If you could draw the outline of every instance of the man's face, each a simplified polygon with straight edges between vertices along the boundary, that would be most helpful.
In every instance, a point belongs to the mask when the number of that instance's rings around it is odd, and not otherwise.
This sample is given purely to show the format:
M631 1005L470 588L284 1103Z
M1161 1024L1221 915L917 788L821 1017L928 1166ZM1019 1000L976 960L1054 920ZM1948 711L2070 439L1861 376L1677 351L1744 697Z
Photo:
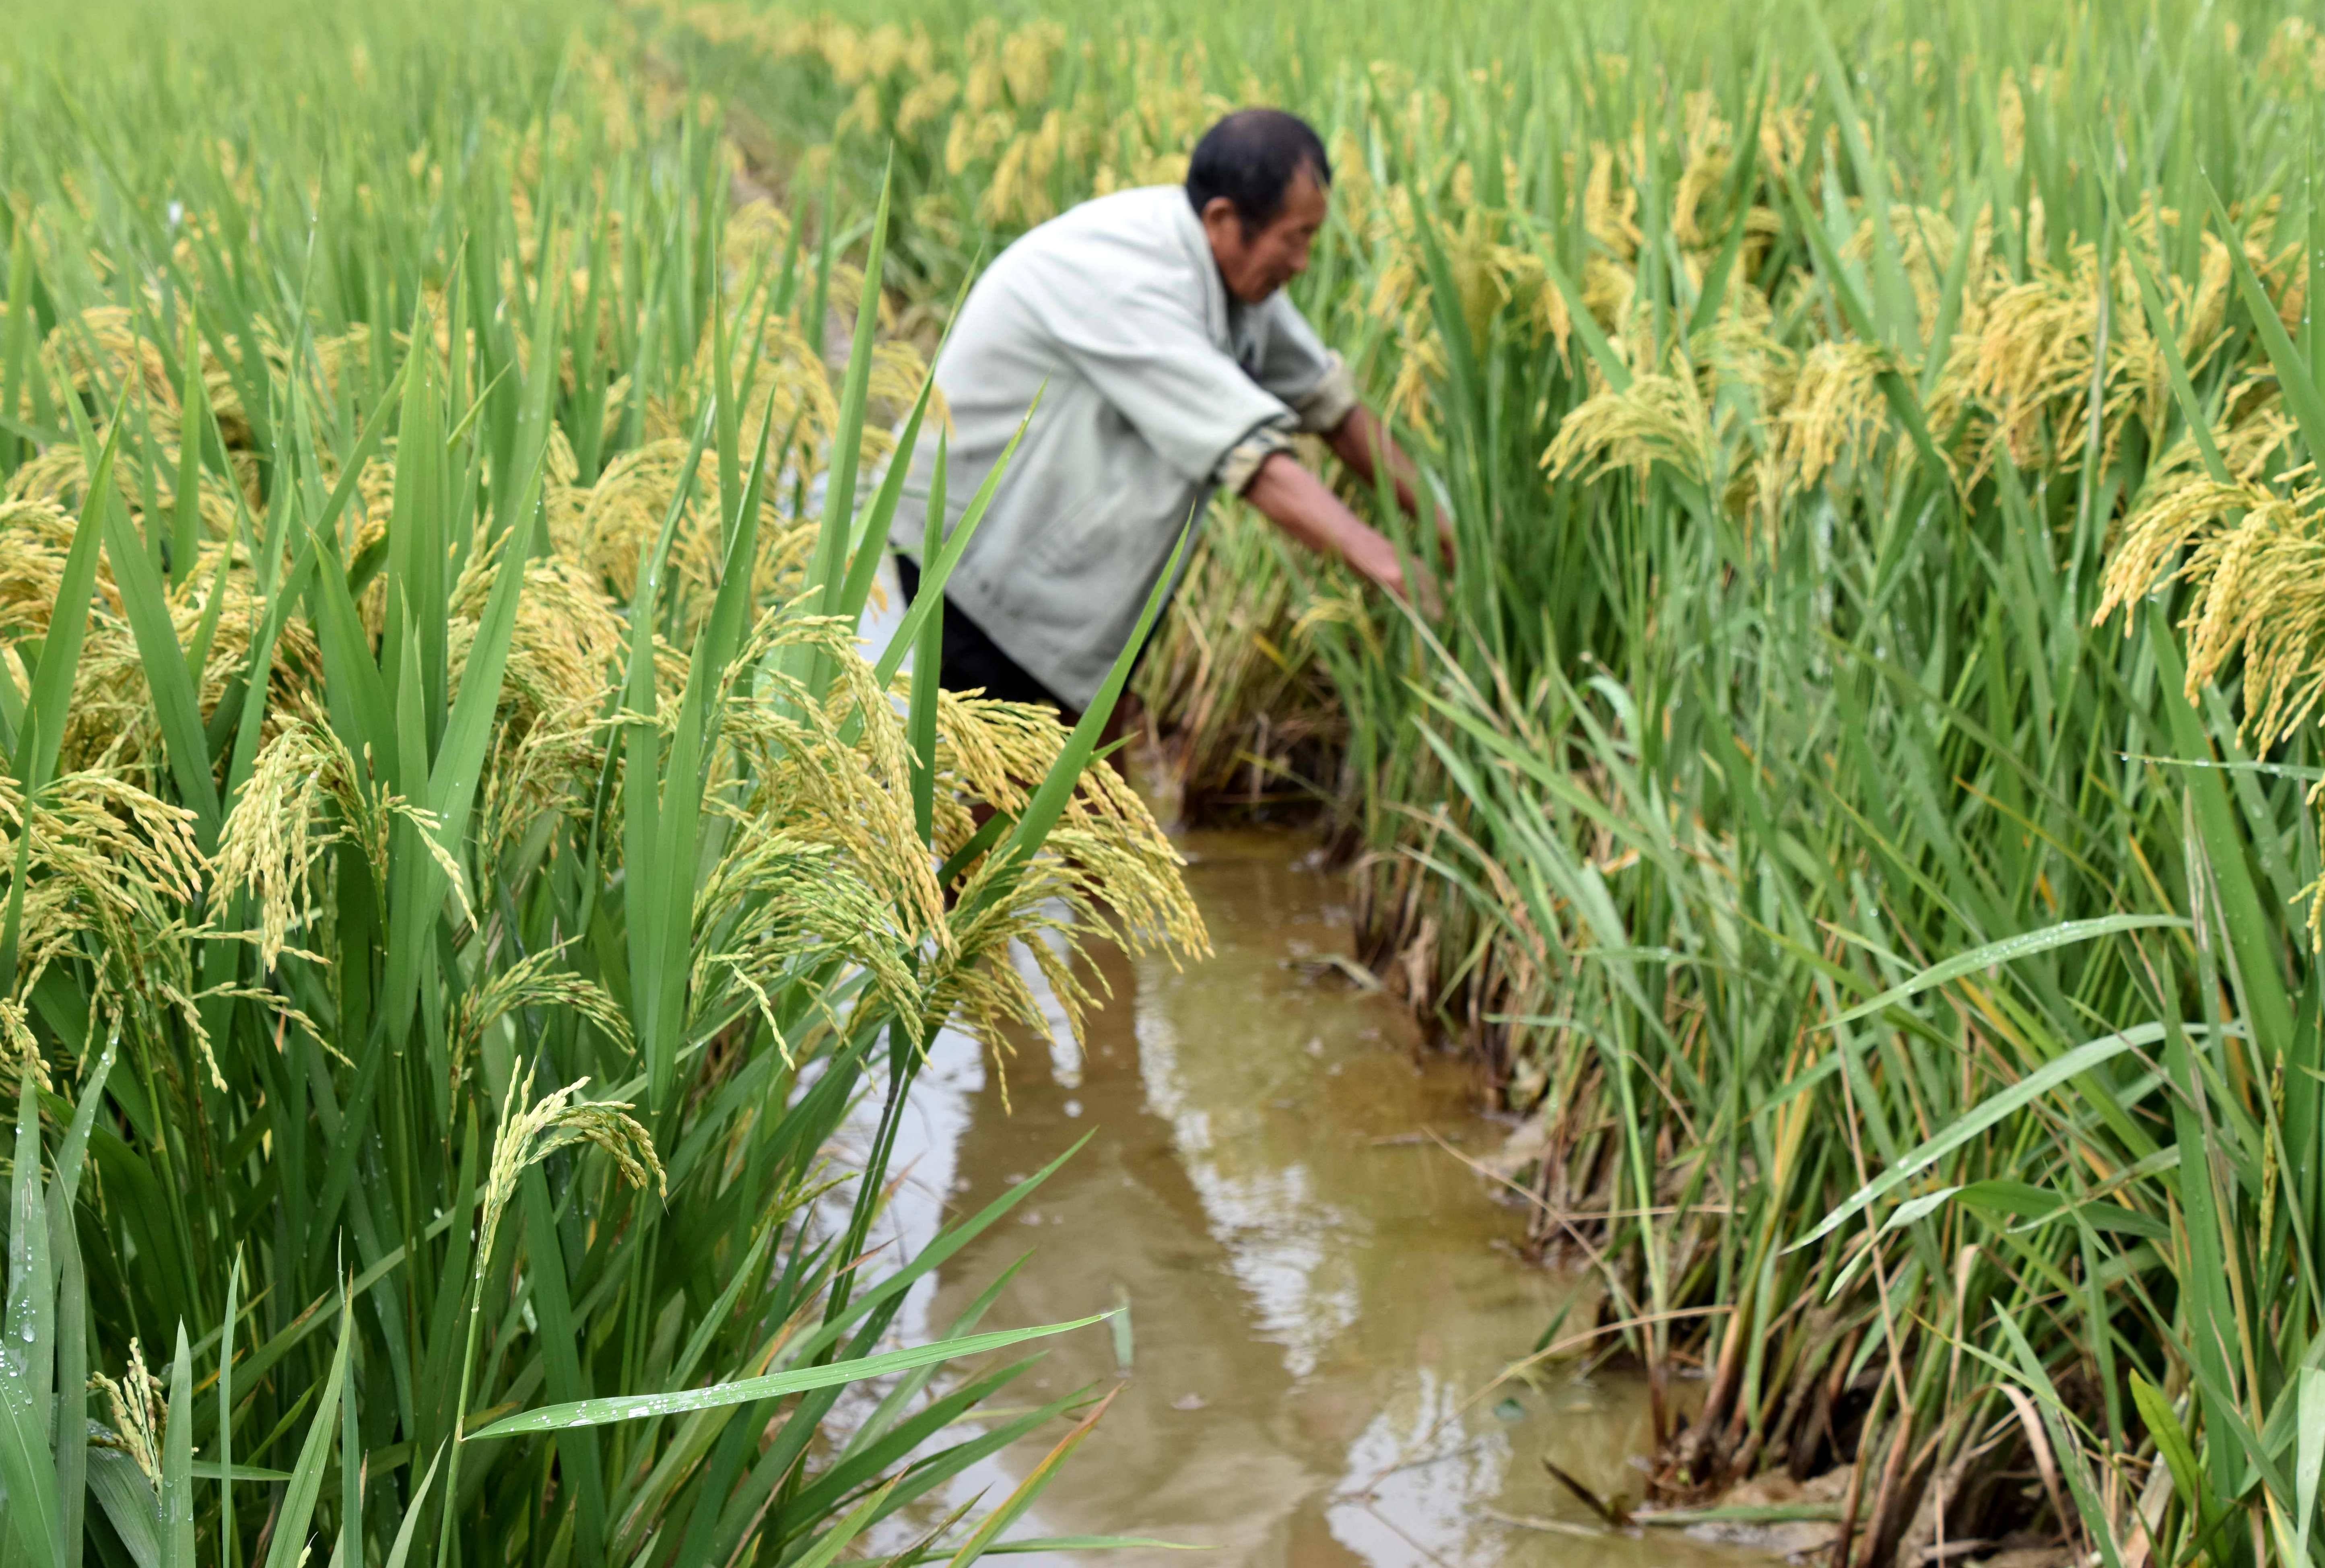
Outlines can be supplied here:
M1246 304L1258 304L1307 268L1314 237L1323 225L1329 210L1329 191L1316 181L1313 170L1303 165L1287 189L1283 208L1267 226L1247 236L1243 222L1228 199L1214 197L1201 215L1213 254L1228 291Z

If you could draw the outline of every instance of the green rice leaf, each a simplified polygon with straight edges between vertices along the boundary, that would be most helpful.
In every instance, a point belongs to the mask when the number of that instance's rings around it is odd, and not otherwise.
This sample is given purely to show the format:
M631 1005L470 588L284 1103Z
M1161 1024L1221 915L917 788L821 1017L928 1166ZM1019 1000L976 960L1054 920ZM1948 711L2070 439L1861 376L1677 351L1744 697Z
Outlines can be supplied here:
M433 1456L419 1484L415 1489L382 1568L404 1568L420 1523L425 1512L426 1500L443 1458L444 1451L440 1446Z
M1112 1315L1106 1313L1032 1329L991 1332L853 1359L830 1362L699 1389L663 1394L591 1399L542 1408L503 1419L467 1437L469 1442L594 1425L722 1407L864 1380L935 1363L964 1359L1095 1324Z
M1107 1396L1032 1469L1006 1500L986 1519L950 1559L950 1568L967 1568L984 1555L999 1536L1029 1508L1041 1492L1046 1489L1067 1457L1088 1436L1119 1392L1119 1387Z
M848 569L835 612L852 620L860 618L867 604L880 561L886 553L889 532L903 494L903 487L920 434L922 423L935 385L932 373L926 376L888 458L885 470L861 527L854 535ZM940 524L941 513L932 501L929 514L931 524Z
M2302 1369L2298 1376L2297 1449L2294 1474L2296 1492L2293 1512L2297 1522L2291 1562L2306 1563L2309 1559L2312 1526L2316 1514L2320 1472L2325 1472L2325 1370L2310 1365Z
M2293 414L2311 458L2325 458L2325 396L2310 367L2287 332L2274 303L2253 271L2244 248L2244 238L2209 180L2205 189L2215 222L2226 241L2232 274L2276 377L2288 410Z
M87 495L66 560L39 657L32 670L24 730L14 761L14 772L29 794L45 788L52 777L62 742L68 708L84 641L106 515L114 497L113 474L126 391L107 425L104 442L90 468ZM12 903L10 951L13 955L14 914Z
M171 1364L161 1492L162 1519L162 1568L195 1568L195 1475L192 1459L194 1406L190 1350L182 1321L178 1326L175 1353Z
M195 686L168 608L162 580L121 506L110 505L105 510L106 543L114 580L136 643L172 776L183 802L196 812L203 843L214 843L220 820L219 805Z
M1907 981L1824 1021L1818 1028L1830 1029L1852 1023L1968 975L2045 951L2126 932L2151 929L2188 929L2191 923L2181 916L2120 914L2070 922L1990 942L1933 965Z
M199 499L201 442L208 424L208 399L200 376L199 302L188 302L181 399L180 453L173 510L170 579L172 585L183 584L192 571L199 552L200 525ZM5 399L0 399L0 406L10 406Z
M2130 1387L2143 1422L2166 1463L2181 1495L2200 1507L2205 1495L2194 1452L2183 1425L2163 1393L2135 1370L2129 1374Z
M162 1536L159 1501L150 1483L130 1456L117 1449L88 1446L88 1488L137 1568L162 1568Z
M1880 1176L1862 1187L1788 1250L1798 1250L1829 1236L1844 1223L1978 1135L2055 1088L2097 1068L2132 1048L2127 1036L2117 1035L2091 1041L2048 1062L1961 1115L1948 1127L1911 1151Z
M838 1554L851 1543L874 1518L879 1516L902 1477L898 1477L870 1492L855 1508L822 1535L806 1552L793 1561L788 1568L825 1568L837 1559Z
M894 678L907 653L914 646L924 623L938 612L946 581L974 536L1040 403L1038 395L990 471L972 496L960 520L947 533L939 524L940 546L931 555L925 533L922 547L920 585L913 600L875 668L875 680L884 690ZM932 504L929 517L939 516Z
M880 295L890 209L892 173L884 173L872 226L852 346L840 394L838 418L834 426L823 515L806 586L822 615L841 614L856 493L861 467L861 448L874 347L878 328Z
M338 1405L345 1387L353 1328L352 1298L342 1297L338 1341L321 1395L310 1418L309 1428L281 1503L264 1568L299 1568L310 1551L309 1530L329 1456Z
M49 1433L49 1379L53 1354L53 1292L41 1160L38 1103L32 1081L27 1075L20 1090L12 1189L6 1350L0 1356L0 1484L5 1487L7 1528L28 1563L44 1567L62 1558L57 1474Z

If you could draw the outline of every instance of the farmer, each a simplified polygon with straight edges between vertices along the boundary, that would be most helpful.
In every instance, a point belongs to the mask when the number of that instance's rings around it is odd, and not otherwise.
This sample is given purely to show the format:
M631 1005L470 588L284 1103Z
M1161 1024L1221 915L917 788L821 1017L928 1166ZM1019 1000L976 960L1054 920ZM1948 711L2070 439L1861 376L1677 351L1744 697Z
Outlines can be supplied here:
M1281 290L1302 272L1327 215L1331 167L1316 132L1290 113L1257 107L1228 115L1196 144L1184 185L1134 189L1088 201L1026 234L1003 252L972 288L933 372L954 421L946 487L946 527L955 525L1039 398L978 528L947 580L940 682L949 689L1054 706L1070 719L1091 701L1125 645L1181 531L1216 489L1239 495L1304 545L1338 557L1394 596L1409 592L1395 550L1295 459L1289 437L1315 431L1366 484L1384 463L1403 508L1415 507L1414 471L1381 422L1360 404L1350 376ZM902 586L912 596L934 541L923 538L936 442L922 437L894 526Z

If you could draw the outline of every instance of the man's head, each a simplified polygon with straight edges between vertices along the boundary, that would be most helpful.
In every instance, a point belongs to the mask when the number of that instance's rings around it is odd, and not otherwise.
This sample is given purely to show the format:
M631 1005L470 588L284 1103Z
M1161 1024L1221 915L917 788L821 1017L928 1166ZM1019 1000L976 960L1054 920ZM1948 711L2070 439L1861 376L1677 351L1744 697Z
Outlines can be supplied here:
M1306 269L1311 241L1326 218L1331 172L1327 152L1314 130L1297 116L1276 109L1250 107L1227 116L1202 135L1190 159L1185 189L1204 226L1215 260L1229 292L1246 303L1258 303Z

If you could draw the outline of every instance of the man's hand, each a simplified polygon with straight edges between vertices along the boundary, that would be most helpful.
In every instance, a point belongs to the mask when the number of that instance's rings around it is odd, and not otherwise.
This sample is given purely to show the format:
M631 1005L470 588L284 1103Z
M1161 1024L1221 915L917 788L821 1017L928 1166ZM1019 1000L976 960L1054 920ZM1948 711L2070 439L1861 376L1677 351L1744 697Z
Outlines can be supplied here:
M1306 469L1288 452L1277 451L1265 459L1243 493L1244 498L1297 540L1320 552L1339 556L1359 573L1395 597L1410 600L1425 616L1434 618L1442 612L1433 587L1424 579L1415 589L1409 583L1391 542L1355 515L1319 478Z

